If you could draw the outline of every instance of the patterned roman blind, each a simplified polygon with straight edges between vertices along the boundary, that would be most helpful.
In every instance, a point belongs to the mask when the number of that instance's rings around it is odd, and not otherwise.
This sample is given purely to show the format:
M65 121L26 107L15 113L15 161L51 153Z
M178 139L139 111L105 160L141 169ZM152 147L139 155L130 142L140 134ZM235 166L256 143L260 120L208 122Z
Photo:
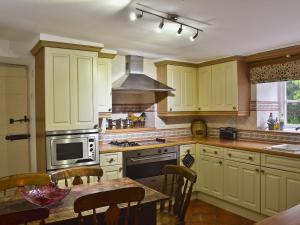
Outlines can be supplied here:
M257 83L276 82L281 81L296 80L300 80L300 60L294 60L296 61L291 61L283 63L279 63L270 65L266 65L254 67L250 69L250 77L251 83L255 84Z

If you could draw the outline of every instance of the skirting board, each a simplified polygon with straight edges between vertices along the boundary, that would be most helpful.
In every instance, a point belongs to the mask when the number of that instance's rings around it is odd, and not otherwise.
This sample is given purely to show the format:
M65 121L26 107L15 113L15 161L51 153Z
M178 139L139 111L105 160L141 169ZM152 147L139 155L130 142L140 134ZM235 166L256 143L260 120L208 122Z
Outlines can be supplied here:
M258 222L268 217L247 209L230 203L206 194L199 192L196 193L194 193L193 192L192 199L195 199L195 194L197 194L197 199L213 205L217 207L221 208L228 211L246 218L253 221Z

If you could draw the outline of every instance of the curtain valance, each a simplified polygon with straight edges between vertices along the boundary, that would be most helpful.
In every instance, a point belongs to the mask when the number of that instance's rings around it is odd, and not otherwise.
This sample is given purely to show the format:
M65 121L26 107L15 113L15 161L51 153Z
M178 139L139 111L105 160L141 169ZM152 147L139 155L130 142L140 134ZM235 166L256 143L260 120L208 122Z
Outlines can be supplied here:
M250 69L250 77L251 83L255 84L257 83L276 82L281 81L296 80L300 80L300 60L294 60L296 61L291 61L283 63L279 63L270 65L266 65L254 67Z

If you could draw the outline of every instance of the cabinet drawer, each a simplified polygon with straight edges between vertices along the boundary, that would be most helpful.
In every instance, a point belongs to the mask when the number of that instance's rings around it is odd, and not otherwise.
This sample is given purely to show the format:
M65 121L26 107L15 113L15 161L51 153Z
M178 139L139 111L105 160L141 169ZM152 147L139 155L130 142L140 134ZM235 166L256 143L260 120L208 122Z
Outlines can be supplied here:
M241 162L257 165L261 164L260 163L260 153L253 152L241 150L233 149L227 149L226 147L225 152L225 159Z
M300 159L273 155L263 154L261 154L261 162L262 166L270 168L280 169L282 170L300 173Z
M122 164L122 152L115 152L117 153L112 153L100 154L100 165L101 167L105 166L114 165Z
M223 148L218 147L214 146L202 145L200 145L199 151L200 149L200 154L210 156L221 158L225 157L224 156L224 153Z
M181 145L180 148L180 157L184 156L188 153L192 155L195 155L195 145L193 144L189 145Z

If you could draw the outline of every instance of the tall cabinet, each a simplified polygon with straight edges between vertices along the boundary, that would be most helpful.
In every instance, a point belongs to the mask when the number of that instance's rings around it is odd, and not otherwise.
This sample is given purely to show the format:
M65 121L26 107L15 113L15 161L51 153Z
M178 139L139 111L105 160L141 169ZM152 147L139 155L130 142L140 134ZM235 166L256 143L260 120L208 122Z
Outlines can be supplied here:
M47 131L69 130L82 129L92 129L98 122L99 112L109 113L111 110L111 58L98 58L103 55L100 47L87 46L46 41L39 41L31 51L35 58L35 86L36 120L36 129L37 169L42 172L46 172L46 144L45 135Z

